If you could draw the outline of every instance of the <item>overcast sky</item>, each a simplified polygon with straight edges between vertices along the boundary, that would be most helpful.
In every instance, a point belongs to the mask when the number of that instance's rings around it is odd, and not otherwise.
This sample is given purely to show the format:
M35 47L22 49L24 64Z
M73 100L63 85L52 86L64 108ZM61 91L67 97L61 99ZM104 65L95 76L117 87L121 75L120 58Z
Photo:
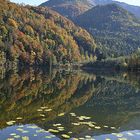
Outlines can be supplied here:
M10 0L13 2L19 3L23 3L33 5L38 5L42 3L43 2L48 1L46 0ZM116 0L119 1L124 2L134 5L139 5L140 7L140 0Z

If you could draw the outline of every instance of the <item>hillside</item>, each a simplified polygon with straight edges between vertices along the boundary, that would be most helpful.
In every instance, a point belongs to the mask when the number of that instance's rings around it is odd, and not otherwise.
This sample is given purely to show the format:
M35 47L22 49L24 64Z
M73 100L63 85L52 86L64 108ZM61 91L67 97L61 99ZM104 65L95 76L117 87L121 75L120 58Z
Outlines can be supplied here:
M57 13L47 8L43 7L33 7L27 6L17 5L6 0L0 0L0 65L5 65L6 61L8 63L13 62L17 64L19 63L25 65L23 64L28 64L32 65L37 64L37 65L49 63L50 62L55 64L58 63L71 63L83 61L88 61L94 58L95 56L96 45L93 39L87 31L81 28L74 25L74 23L63 17Z
M119 56L124 55L128 55L137 50L139 46L140 42L140 21L133 16L133 15L122 8L115 4L108 4L110 5L101 6L97 6L88 11L81 15L76 18L75 22L89 31L95 38L97 43L101 46L103 51L106 52L106 56L116 57Z
M39 6L45 6L50 7L54 10L58 12L64 16L69 18L72 19L77 16L83 13L93 7L93 5L87 0L49 0Z

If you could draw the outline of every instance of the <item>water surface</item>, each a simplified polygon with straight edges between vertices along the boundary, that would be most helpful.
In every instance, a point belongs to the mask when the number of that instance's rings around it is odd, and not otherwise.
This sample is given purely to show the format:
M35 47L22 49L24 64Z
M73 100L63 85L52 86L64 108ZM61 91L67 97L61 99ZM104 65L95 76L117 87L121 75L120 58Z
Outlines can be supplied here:
M44 140L48 139L55 140L65 139L82 140L106 140L127 140L139 140L140 138L140 78L138 73L117 73L95 72L89 73L78 70L65 71L63 70L54 70L50 72L46 72L46 70L36 70L30 69L22 72L12 71L4 72L0 74L0 140Z

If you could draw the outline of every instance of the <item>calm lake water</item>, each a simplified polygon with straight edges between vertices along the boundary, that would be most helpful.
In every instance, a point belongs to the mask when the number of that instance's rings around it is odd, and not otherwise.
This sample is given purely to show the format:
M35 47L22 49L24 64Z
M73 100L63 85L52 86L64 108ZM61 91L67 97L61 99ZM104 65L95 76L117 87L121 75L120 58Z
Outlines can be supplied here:
M54 140L65 140L63 139L79 140L140 140L140 75L135 73L129 73L95 72L89 73L77 70L78 71L70 71L54 70L50 72L43 72L46 70L36 70L30 69L30 70L19 72L13 71L5 72L1 72L0 77L0 140L47 140L45 139Z

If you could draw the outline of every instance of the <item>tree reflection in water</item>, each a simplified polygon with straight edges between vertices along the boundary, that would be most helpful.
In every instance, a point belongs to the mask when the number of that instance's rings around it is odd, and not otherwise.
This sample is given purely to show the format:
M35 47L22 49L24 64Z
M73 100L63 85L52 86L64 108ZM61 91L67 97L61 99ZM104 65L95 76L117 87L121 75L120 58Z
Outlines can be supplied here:
M99 136L105 134L110 134L114 132L118 132L132 130L140 130L139 118L140 114L139 108L140 92L140 79L139 74L125 73L112 74L98 73L99 72L91 73L87 73L82 71L76 70L67 71L61 70L54 70L50 72L45 70L37 70L30 69L20 72L8 71L10 72L2 72L0 82L0 128L5 130L6 127L10 125L27 125L25 124L35 125L41 128L45 131L49 131L54 134L61 138L77 137L94 136Z

